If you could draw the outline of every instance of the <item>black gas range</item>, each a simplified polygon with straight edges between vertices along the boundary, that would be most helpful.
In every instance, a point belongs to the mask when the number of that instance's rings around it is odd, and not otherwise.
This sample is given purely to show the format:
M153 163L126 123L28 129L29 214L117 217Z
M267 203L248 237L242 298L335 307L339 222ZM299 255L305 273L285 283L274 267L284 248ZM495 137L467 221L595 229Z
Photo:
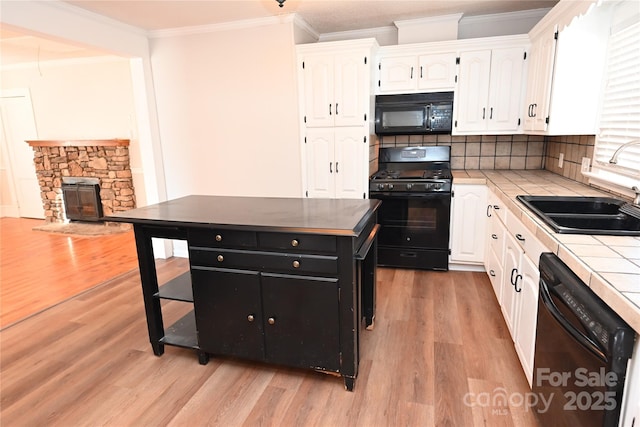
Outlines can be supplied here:
M379 170L370 178L370 198L379 199L383 201L378 213L378 222L382 225L378 238L378 265L382 266L437 270L448 270L451 197L452 178L450 166L450 146L422 146L420 147L388 148L379 149Z

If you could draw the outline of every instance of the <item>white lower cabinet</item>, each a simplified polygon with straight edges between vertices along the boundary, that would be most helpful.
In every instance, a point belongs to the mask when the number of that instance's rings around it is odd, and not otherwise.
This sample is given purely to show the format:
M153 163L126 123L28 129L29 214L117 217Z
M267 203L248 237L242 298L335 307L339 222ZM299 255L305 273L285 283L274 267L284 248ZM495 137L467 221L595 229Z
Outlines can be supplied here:
M304 146L306 163L306 196L314 198L366 198L367 180L367 174L365 168L369 164L364 160L367 154L366 137L361 128L357 128L323 128L307 129Z
M450 236L451 248L450 260L455 263L482 265L484 261L486 216L484 210L487 205L487 188L485 184L480 185L454 184L453 189L451 216L451 232Z
M520 361L530 386L532 385L535 341L537 318L539 283L538 261L541 253L547 250L528 228L510 211L505 211L499 199L490 191L485 215L489 218L487 247L488 255L485 259L485 265L497 299Z
M515 336L514 340L516 351L518 355L530 387L532 386L537 318L539 287L539 278L538 265L531 260L526 256L522 256L519 272L521 279L517 284L520 290L516 297L516 313Z

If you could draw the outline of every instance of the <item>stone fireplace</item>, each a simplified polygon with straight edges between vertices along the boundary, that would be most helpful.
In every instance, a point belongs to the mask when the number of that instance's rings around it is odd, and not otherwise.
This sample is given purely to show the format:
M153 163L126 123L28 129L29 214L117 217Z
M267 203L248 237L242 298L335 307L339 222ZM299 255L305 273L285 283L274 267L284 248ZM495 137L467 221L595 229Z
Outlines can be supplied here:
M129 140L108 140L56 141L35 140L26 142L34 149L34 161L42 199L46 222L65 222L69 219L65 213L63 193L63 181L86 179L96 183L99 187L99 194L103 214L107 216L115 212L136 208L135 195L129 157Z

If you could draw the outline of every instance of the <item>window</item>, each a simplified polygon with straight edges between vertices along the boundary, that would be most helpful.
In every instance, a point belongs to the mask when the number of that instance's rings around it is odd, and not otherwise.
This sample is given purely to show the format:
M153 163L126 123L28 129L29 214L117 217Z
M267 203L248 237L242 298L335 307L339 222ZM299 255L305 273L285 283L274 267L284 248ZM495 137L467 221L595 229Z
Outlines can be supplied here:
M590 177L616 184L628 189L640 183L640 25L636 15L633 23L619 30L615 29L609 40L607 66L605 73L606 82L603 94L599 127L599 133L596 139L593 162L593 173L588 174Z

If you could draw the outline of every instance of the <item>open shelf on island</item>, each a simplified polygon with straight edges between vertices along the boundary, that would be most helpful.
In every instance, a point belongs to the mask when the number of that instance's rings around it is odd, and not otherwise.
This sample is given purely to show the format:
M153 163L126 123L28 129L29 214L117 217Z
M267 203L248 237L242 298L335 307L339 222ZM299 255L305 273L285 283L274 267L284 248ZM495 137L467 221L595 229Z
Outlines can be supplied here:
M188 271L172 279L168 282L160 287L158 292L153 295L158 298L181 301L193 303L193 294L191 282L190 272Z
M164 337L160 339L160 342L169 345L192 349L199 349L196 332L195 315L193 310L192 310L169 327L165 329L165 333Z

